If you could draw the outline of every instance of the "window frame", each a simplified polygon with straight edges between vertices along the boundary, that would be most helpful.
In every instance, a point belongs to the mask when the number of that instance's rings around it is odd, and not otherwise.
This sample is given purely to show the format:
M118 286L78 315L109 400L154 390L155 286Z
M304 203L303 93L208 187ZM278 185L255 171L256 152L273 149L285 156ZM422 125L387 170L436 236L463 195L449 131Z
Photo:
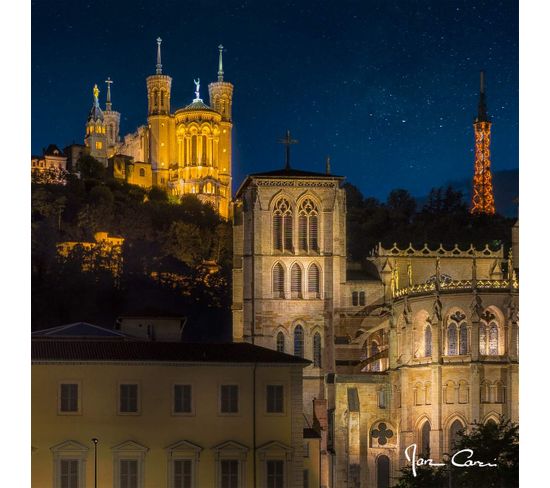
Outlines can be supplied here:
M197 488L200 486L199 481L199 464L202 447L186 440L181 440L171 445L166 448L167 454L169 486L174 487L175 474L174 463L178 461L186 460L191 461L191 488Z
M56 445L51 448L53 459L54 488L61 488L61 461L78 461L78 477L77 484L78 488L86 488L86 464L89 447L86 446L76 441L68 440Z
M63 380L58 383L58 400L57 411L58 415L82 415L81 380ZM62 410L62 389L63 385L77 385L77 409L74 411L68 411Z
M171 390L172 391L171 414L174 416L195 416L195 403L194 386L193 382L173 382ZM190 386L190 412L180 412L175 410L176 404L176 386Z
M220 383L218 386L218 415L223 416L239 416L241 413L241 396L240 392L241 388L240 383L236 382L229 382L225 383ZM227 387L229 386L233 386L237 388L237 410L234 412L224 412L222 409L222 391L223 387Z
M121 465L121 461L137 461L137 488L145 488L145 456L149 449L133 441L126 441L112 448L113 456L113 482L114 488L121 488L120 478L121 472L120 467Z
M282 416L286 415L286 388L284 383L276 382L265 383L265 414L269 416ZM280 387L282 390L281 407L281 411L269 411L269 391L270 387Z
M141 387L138 381L127 380L129 381L119 381L117 384L117 415L127 416L130 415L141 415ZM121 393L121 387L124 385L134 385L137 387L136 402L136 411L121 411L121 401L122 400Z

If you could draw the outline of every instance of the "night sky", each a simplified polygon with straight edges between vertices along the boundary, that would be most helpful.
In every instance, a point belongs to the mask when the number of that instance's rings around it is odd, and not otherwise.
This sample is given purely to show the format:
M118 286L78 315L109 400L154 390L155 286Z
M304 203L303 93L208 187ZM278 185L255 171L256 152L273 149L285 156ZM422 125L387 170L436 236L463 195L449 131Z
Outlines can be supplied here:
M208 102L207 84L217 78L217 45L223 43L225 80L235 84L233 111L234 130L233 187L237 188L247 173L280 168L284 162L283 147L276 142L288 127L300 143L292 148L293 167L323 172L325 157L330 154L333 173L344 175L367 195L384 199L391 188L405 188L418 196L427 194L431 187L470 177L473 170L473 121L477 108L480 68L486 71L488 109L493 120L492 163L494 171L518 168L518 1L371 1L232 1L228 0L162 1L106 1L32 1L32 153L37 154L51 142L63 147L73 142L83 143L85 121L92 102L93 83L100 85L100 104L105 107L105 78L112 77L113 108L122 113L121 136L146 123L147 110L145 77L155 72L156 37L162 37L163 72L173 77L171 111L190 103L194 96L193 78L201 77L201 97Z

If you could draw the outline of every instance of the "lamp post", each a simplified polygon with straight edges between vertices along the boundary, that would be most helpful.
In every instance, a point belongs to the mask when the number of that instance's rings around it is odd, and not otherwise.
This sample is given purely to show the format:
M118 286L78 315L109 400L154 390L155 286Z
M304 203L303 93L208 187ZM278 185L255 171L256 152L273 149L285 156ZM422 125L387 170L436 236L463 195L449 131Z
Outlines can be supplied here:
M452 488L452 465L451 461L452 457L449 453L443 453L442 457L445 462L447 466L448 472L448 488Z
M97 448L98 442L99 442L97 438L93 438L91 439L94 444L94 488L97 488Z

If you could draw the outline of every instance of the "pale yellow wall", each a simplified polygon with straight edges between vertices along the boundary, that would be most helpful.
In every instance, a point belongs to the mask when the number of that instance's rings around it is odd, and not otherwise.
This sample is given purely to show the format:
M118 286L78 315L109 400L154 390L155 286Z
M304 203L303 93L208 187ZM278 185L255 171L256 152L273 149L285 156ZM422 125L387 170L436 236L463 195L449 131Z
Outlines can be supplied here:
M86 486L93 486L93 446L90 440L94 437L99 439L99 486L113 486L113 460L112 447L129 439L150 449L145 457L145 487L167 487L167 456L166 447L180 440L187 440L202 447L199 465L199 486L214 486L215 467L213 446L228 440L238 441L252 449L252 365L236 366L228 364L213 366L166 365L62 364L34 364L32 368L32 487L39 488L51 486L53 474L52 446L67 440L73 440L90 447L88 454ZM301 413L291 408L291 366L257 366L257 447L273 439L292 447L291 426L293 421L302 423ZM66 380L80 382L82 411L80 415L60 415L57 411L58 383ZM117 415L117 384L124 381L133 382L140 383L141 409L140 415ZM172 388L173 383L189 383L193 385L195 414L191 416L176 416L171 414ZM240 412L236 415L223 415L218 413L218 386L224 384L239 384ZM266 414L264 386L269 383L285 384L285 414ZM250 450L247 459L247 487L252 485L252 454ZM301 451L299 458L295 458L296 470L302 472ZM300 383L301 373L292 377Z

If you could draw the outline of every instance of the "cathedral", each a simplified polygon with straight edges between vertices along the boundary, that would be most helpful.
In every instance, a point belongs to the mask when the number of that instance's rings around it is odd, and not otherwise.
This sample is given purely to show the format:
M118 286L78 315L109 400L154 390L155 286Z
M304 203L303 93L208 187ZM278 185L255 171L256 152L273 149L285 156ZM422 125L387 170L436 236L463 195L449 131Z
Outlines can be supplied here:
M180 197L186 194L194 194L203 202L211 204L223 218L228 218L231 193L232 148L231 144L233 84L224 81L223 60L223 46L219 45L218 79L208 85L209 105L204 102L200 93L200 79L195 80L196 89L194 98L190 104L172 111L170 105L172 85L172 78L163 72L161 56L161 39L157 38L156 72L146 78L148 113L147 124L141 126L134 132L120 137L120 113L114 110L111 98L111 78L106 79L107 89L105 111L100 108L98 86L93 87L93 104L86 122L85 145L89 154L109 168L114 177L145 188L160 187L170 195Z
M423 248L376 247L363 267L354 265L346 260L346 202L342 177L326 173L316 173L289 168L249 175L234 197L233 338L309 359L312 364L304 369L304 413L308 424L321 429L321 487L390 487L399 475L399 469L407 463L404 452L409 445L416 444L418 452L438 460L451 450L457 432L475 422L497 422L500 415L518 422L518 227L513 228L513 248L507 256L502 249Z

